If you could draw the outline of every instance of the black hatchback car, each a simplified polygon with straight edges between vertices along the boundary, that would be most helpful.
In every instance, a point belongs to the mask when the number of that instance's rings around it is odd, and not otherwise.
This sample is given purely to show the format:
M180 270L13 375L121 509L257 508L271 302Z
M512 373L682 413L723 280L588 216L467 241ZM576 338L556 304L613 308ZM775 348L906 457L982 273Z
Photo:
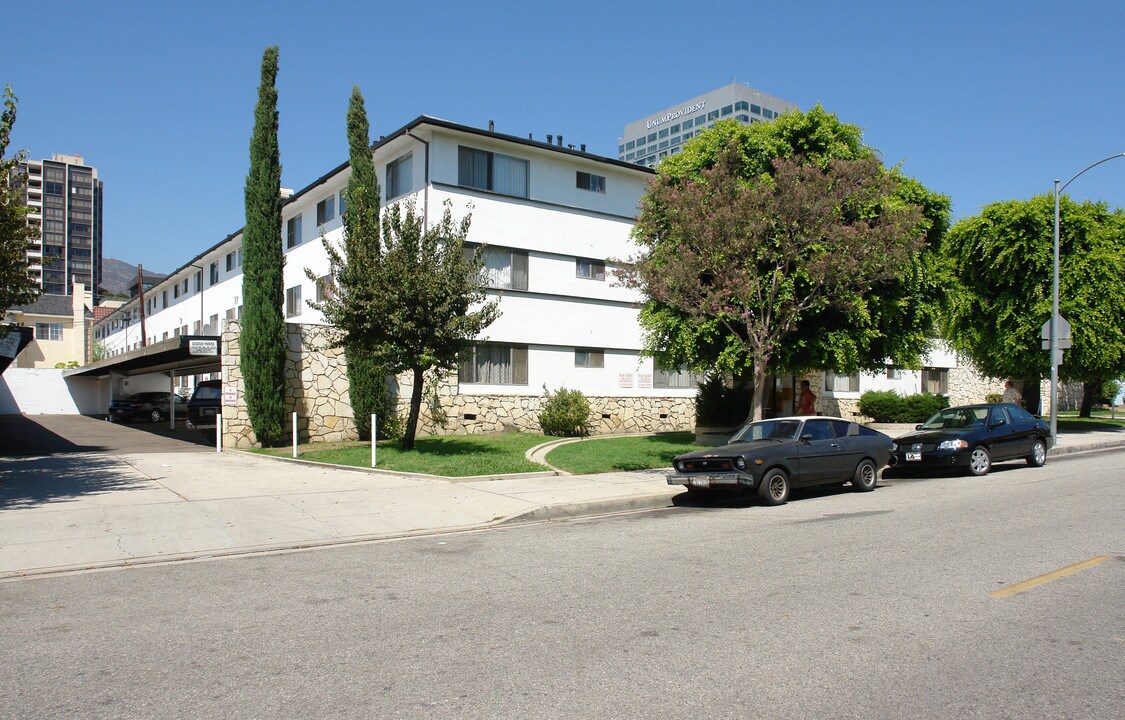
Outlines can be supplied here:
M962 468L974 475L985 475L995 462L1024 458L1030 466L1038 467L1045 464L1047 452L1051 445L1050 431L1047 423L1014 404L1001 403L959 406L943 409L918 426L914 432L895 438L891 463L896 469L908 472L915 469Z
M153 422L160 422L170 417L172 401L168 392L141 392L114 400L108 408L109 415L114 420L122 422L130 422L136 420L147 420ZM176 405L175 410L177 417L185 417L187 410L186 402L176 395L175 400Z
M892 439L878 431L841 418L814 416L798 416L751 422L742 428L725 446L695 451L678 456L672 461L676 473L668 477L667 483L683 485L693 495L704 496L713 490L742 488L756 491L766 505L778 505L787 501L792 487L850 483L855 491L870 491L876 487L880 471L889 460Z

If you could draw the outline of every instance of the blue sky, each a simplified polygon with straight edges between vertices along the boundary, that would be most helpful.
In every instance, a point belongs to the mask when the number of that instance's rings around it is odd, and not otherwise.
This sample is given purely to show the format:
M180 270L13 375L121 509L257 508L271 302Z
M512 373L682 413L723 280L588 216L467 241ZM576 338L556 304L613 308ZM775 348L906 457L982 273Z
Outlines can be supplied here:
M11 84L21 103L12 145L42 159L56 152L82 154L105 182L104 254L158 271L173 270L243 225L243 192L262 50L269 44L280 45L279 102L283 186L300 189L348 158L343 119L352 85L361 86L375 139L424 114L512 134L557 135L614 158L624 124L735 80L808 108L817 103L861 128L886 161L952 198L955 217L971 215L990 202L1044 193L1097 160L1125 149L1125 5L1119 1L1005 2L697 2L419 2L108 2L8 3L0 49L0 85ZM1093 169L1072 184L1067 193L1125 208L1125 158Z

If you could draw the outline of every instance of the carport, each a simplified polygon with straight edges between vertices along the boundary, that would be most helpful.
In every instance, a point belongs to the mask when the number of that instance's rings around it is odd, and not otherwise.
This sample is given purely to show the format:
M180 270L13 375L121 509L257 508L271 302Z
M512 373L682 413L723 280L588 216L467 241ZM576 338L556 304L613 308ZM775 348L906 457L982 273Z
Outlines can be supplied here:
M169 392L173 410L170 414L170 428L175 430L175 382L177 377L221 372L220 337L205 335L196 336L184 335L172 338L65 372L64 377L110 378L110 402L114 401L114 379L139 375L166 373L169 380Z

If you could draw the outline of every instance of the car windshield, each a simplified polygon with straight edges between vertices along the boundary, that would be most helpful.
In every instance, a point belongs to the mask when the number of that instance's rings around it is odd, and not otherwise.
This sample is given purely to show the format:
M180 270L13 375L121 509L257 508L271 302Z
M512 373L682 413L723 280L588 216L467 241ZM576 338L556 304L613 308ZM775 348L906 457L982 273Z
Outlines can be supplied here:
M957 429L981 427L986 424L989 412L989 407L970 407L948 408L935 414L922 424L921 429L928 430Z
M794 440L801 421L789 419L754 421L743 427L731 441L736 442L748 442L765 439L782 440Z

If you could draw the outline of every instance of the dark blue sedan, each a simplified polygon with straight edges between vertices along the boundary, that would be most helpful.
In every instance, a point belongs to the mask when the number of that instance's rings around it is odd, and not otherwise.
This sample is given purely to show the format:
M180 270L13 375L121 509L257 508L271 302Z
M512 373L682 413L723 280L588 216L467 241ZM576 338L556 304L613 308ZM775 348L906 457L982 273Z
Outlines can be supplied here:
M1038 467L1045 464L1051 438L1048 423L1013 404L1001 403L959 406L943 409L918 426L915 431L895 439L892 451L892 466L907 473L916 469L961 468L977 476L987 474L994 462L1023 459L1031 466Z

